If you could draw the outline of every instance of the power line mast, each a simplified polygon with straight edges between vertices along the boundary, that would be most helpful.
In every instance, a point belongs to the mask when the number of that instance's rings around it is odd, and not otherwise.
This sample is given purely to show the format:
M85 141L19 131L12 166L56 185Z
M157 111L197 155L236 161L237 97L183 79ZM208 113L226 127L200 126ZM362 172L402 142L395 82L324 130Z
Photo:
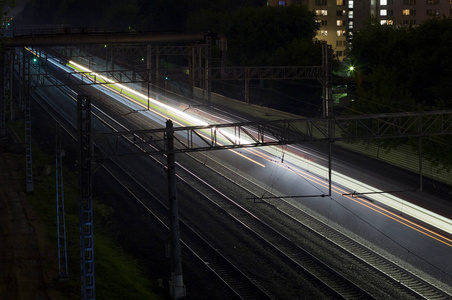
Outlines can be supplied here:
M166 138L167 147L169 152L167 156L168 187L170 218L170 240L171 262L171 280L169 284L170 290L170 294L173 299L180 299L185 297L186 295L185 287L183 283L181 256L180 236L179 225L179 218L177 196L176 183L175 162L174 143L174 131L167 131ZM166 125L166 129L173 129L173 124L171 120L167 120Z
M80 254L81 276L81 287L82 299L95 299L95 283L94 260L93 222L92 182L92 176L93 168L92 164L93 148L91 129L91 97L84 95L77 96L77 110L78 150L79 194L79 215L80 237Z
M11 121L13 118L13 109L12 105L13 97L13 90L12 86L13 82L13 71L14 57L14 53L12 48L5 48L1 49L2 55L0 62L0 82L4 83L0 91L0 137L5 136L6 134L6 123L7 105L9 101L10 107Z
M31 87L30 76L30 58L27 49L23 48L22 62L23 72L22 95L23 98L22 101L24 105L25 121L25 137L24 141L25 145L26 167L26 192L33 192L34 188L32 166L32 158L31 135L31 110L30 91Z
M69 279L68 272L67 259L66 234L65 217L64 200L63 177L63 168L62 159L65 153L61 148L61 135L60 124L57 124L56 129L56 190L57 212L57 229L58 251L58 265L59 269L58 273L58 277L60 281L65 281Z

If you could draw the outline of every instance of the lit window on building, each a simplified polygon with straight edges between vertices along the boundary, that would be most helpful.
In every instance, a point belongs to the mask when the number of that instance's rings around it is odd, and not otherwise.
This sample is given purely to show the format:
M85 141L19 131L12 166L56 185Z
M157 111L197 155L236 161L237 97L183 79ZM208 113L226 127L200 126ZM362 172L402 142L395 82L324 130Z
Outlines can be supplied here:
M353 9L354 1L350 0L349 0L348 5L349 8L352 9Z
M381 11L380 9L380 16L387 16L387 10L386 9L382 9Z
M336 22L337 26L344 26L344 21L342 20L337 20Z
M320 30L320 36L327 36L328 34L327 35L327 30Z
M285 1L279 1L279 5L282 6L284 6L286 4Z
M344 5L344 0L336 0L336 4L337 6L341 6Z
M381 20L380 23L382 25L393 25L393 20Z
M387 0L380 0L380 5L385 6L383 5L387 5Z
M327 10L315 10L315 15L320 16L326 16L328 12Z
M349 11L348 13L348 17L351 19L353 19L353 11Z
M337 30L336 32L336 36L339 37L344 36L345 35L345 31L343 30Z
M349 26L347 26L351 29L353 29L353 25L354 25L353 21L350 21L348 22Z

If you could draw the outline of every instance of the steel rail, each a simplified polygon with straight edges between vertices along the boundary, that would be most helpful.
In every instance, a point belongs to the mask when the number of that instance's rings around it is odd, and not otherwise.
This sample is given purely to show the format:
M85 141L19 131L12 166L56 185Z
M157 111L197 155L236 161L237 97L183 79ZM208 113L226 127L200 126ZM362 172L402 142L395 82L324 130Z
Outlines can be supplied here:
M307 213L290 203L284 200L287 197L275 195L270 191L265 192L271 195L272 201L263 203L271 203L271 207L277 207L274 212L280 215L278 219L283 219L288 222L295 223L294 227L299 228L300 226L305 230L314 234L319 238L328 240L332 247L337 247L352 259L360 265L360 269L365 270L384 280L410 297L414 296L426 299L446 299L452 296L429 282L415 274L407 270L378 253L370 249L357 241L333 228L312 215ZM256 186L256 189L263 189L246 177L232 170L234 178L227 177L218 171L219 167L207 167L229 181L237 185L237 175L249 185ZM248 191L252 195L256 193L241 184L241 188ZM254 198L265 200L260 197L255 196ZM224 168L228 167L220 165Z
M199 263L207 269L233 293L240 299L272 299L269 295L252 280L242 272L216 249L200 236L189 226L181 219L180 226L184 237L181 241L185 248L190 254L198 259ZM144 187L134 178L128 172L123 170L116 162L109 160L109 162L122 170L123 174L127 174L129 181L133 181L135 188L145 189L147 195L151 195L151 199L155 199L158 207L154 204L154 210L152 210L141 200L136 197L131 188L126 186L121 180L117 179L112 170L104 165L104 169L111 175L115 177L120 185L127 189L136 200L163 226L169 230L165 220L168 214L168 207L163 204L157 197L153 196L151 192ZM99 120L111 128L115 128L96 114L92 114ZM71 133L67 126L63 127L75 141L75 136ZM97 107L93 108L114 122L108 115L100 111ZM162 164L156 158L152 157L157 164ZM46 107L46 111L50 114L51 107ZM160 213L154 213L156 209ZM129 143L134 146L133 142ZM71 97L74 101L76 99ZM56 119L53 115L52 118Z

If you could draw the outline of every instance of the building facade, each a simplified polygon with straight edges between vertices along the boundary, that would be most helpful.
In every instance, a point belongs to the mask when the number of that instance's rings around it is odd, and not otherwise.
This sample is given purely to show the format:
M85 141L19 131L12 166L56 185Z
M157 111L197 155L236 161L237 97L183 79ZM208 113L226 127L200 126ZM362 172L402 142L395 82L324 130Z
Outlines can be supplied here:
M331 45L337 58L341 60L345 58L349 44L353 36L353 32L360 29L373 17L377 19L382 25L394 25L419 24L428 19L433 17L448 16L452 16L452 0L287 0L283 1L279 0L267 0L267 6L288 5L305 5L315 13L317 21L321 25L316 37L319 40L323 40Z
M432 17L451 16L452 14L452 0L378 0L374 7L374 14L381 23L382 24L388 24L401 25L412 24L416 25L421 23Z

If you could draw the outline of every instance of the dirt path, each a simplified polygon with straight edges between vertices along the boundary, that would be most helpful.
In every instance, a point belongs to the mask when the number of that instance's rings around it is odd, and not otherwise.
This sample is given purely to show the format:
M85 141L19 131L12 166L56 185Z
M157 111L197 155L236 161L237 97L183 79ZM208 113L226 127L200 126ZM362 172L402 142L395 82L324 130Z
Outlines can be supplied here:
M0 299L59 299L63 298L52 286L57 274L57 269L53 272L49 272L57 263L55 247L46 239L45 230L34 214L32 208L28 203L24 192L25 184L21 170L20 159L25 159L23 154L8 153L0 144Z

